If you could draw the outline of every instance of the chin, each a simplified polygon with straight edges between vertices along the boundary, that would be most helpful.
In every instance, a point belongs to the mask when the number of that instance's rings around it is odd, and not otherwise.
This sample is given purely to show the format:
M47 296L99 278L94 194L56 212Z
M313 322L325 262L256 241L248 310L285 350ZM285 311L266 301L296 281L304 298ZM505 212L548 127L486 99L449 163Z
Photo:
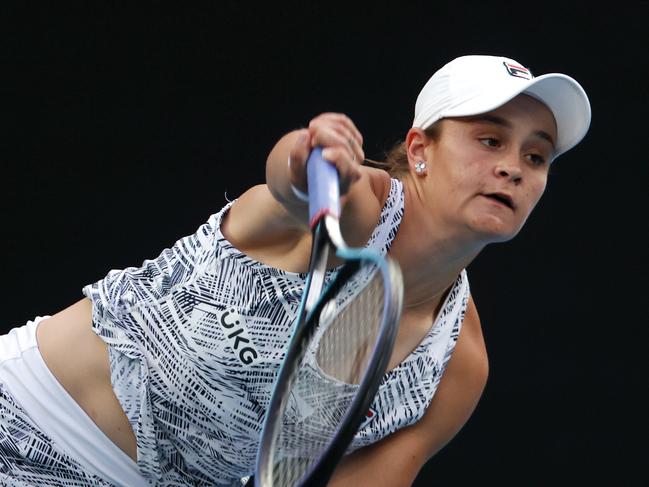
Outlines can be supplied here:
M517 234L512 235L511 234L507 235L502 235L494 236L490 241L490 242L495 243L502 243L507 242L513 239L516 235Z
M472 226L472 230L479 236L478 239L487 243L498 243L510 241L512 239L519 233L521 227L513 228L501 221L495 221L491 220L487 222L476 222L477 224Z

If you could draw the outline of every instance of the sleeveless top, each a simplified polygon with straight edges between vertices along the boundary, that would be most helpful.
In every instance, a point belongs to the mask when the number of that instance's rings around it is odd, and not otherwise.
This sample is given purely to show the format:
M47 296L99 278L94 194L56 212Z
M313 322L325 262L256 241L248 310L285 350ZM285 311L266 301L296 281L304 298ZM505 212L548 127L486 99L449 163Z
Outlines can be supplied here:
M228 242L220 231L220 222L234 201L215 213L193 234L179 240L153 260L145 260L142 266L110 271L103 279L83 287L83 294L93 301L93 329L108 345L112 387L131 424L137 440L137 465L142 474L156 485L240 485L239 479L253 473L262 426L276 376L289 341L307 275L280 270L251 259ZM453 285L428 333L411 354L385 375L366 418L352 442L349 451L366 446L421 418L432 398L456 344L469 296L468 278L464 269ZM394 178L378 223L366 246L386 255L397 232L404 212L403 185ZM335 269L327 271L327 280L332 278Z

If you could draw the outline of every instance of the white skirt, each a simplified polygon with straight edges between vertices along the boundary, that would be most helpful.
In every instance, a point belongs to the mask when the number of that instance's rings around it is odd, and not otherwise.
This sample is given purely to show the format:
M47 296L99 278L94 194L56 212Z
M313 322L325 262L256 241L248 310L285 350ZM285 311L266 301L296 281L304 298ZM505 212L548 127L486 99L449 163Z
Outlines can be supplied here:
M87 472L92 473L112 484L131 487L148 486L149 484L139 471L136 463L104 434L86 413L67 392L47 367L39 351L36 336L37 324L50 316L39 316L23 326L11 329L6 335L0 336L0 382L11 395L17 404L21 406L41 431L51 438L59 450L78 462Z

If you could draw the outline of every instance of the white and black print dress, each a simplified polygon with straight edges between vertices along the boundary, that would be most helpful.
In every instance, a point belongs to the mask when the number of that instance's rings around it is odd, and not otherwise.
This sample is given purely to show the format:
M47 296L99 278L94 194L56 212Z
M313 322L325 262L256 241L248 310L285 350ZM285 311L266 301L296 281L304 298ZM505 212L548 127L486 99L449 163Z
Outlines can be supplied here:
M289 342L306 275L274 269L249 258L231 245L220 232L220 222L232 202L201 225L195 234L181 239L153 260L145 260L141 267L110 271L106 277L83 288L83 294L93 301L93 330L108 344L113 387L137 437L137 467L152 485L239 486L239 479L252 474L264 416L284 351ZM419 419L430 402L457 340L470 292L466 273L462 271L449 293L433 326L417 348L400 364L385 375L368 417L352 442L352 450L370 444ZM378 224L366 246L387 253L403 216L403 186L394 179ZM3 409L10 398L0 397L0 413ZM63 481L58 485L89 485Z

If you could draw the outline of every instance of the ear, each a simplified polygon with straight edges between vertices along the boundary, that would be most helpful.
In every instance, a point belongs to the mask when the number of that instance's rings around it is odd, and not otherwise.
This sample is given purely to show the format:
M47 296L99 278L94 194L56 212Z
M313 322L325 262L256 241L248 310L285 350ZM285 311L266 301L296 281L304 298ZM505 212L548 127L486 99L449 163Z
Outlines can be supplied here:
M410 168L413 169L415 164L420 161L427 161L425 150L427 146L432 142L422 129L416 128L412 128L406 133L405 146Z

